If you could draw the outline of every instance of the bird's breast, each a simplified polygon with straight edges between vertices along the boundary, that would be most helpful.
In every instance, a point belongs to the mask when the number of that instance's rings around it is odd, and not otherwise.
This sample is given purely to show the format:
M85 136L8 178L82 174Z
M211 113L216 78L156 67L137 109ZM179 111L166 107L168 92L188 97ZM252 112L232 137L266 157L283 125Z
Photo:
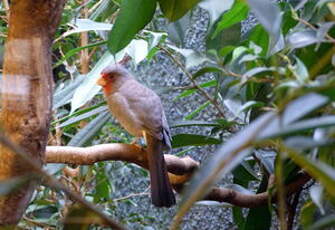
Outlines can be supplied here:
M136 113L129 103L129 101L123 96L120 94L116 93L111 95L107 98L108 105L111 112L114 117L121 125L124 128L132 135L137 137L141 137L142 135L142 129L143 131L142 123L138 118L137 114Z

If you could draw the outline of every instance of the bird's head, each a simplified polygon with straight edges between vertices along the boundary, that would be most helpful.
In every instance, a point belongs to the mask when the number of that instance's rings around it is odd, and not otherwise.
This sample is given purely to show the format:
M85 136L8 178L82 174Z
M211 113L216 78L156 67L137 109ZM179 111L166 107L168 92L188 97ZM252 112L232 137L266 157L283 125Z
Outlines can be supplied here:
M105 92L110 92L114 89L120 87L123 82L131 77L130 73L122 66L117 64L113 65L111 65L102 70L100 77L97 81L98 85L102 86Z

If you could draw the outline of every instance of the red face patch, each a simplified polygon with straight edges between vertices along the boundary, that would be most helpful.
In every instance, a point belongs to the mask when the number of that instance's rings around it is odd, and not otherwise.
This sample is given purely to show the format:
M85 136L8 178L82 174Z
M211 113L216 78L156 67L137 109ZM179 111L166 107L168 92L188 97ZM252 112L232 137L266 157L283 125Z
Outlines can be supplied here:
M113 75L112 75L105 73L101 73L101 77L98 79L97 84L103 87L104 93L108 95L109 94L111 93L112 85L113 81L115 80Z

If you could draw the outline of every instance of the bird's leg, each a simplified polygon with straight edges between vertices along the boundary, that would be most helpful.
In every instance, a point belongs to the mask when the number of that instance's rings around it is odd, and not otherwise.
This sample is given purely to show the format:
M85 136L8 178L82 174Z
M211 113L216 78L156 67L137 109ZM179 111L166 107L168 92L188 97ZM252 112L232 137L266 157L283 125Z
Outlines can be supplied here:
M144 139L144 143L146 147L148 146L147 135L146 131L142 130L142 135Z
M141 137L134 137L134 138L131 142L131 143L129 144L134 145L138 147L139 147L143 152L144 148L140 143L140 141ZM143 132L144 134L144 131Z
M142 130L142 133L144 140L146 146L148 142L147 141L147 136L146 131Z
M140 138L141 137L134 137L130 144L133 145L138 145L137 142L139 142Z

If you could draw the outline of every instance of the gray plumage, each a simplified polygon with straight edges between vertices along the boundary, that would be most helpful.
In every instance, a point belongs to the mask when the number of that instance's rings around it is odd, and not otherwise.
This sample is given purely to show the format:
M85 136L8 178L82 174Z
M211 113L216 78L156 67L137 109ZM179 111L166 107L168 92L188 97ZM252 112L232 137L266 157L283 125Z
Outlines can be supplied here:
M110 110L112 114L129 133L137 137L145 137L148 145L147 150L151 181L151 186L152 200L153 204L159 207L163 206L168 207L175 204L175 198L168 177L163 153L163 149L171 150L171 135L167 121L160 98L155 92L141 84L121 65L111 65L104 69L101 73L105 81L103 86L106 99Z

